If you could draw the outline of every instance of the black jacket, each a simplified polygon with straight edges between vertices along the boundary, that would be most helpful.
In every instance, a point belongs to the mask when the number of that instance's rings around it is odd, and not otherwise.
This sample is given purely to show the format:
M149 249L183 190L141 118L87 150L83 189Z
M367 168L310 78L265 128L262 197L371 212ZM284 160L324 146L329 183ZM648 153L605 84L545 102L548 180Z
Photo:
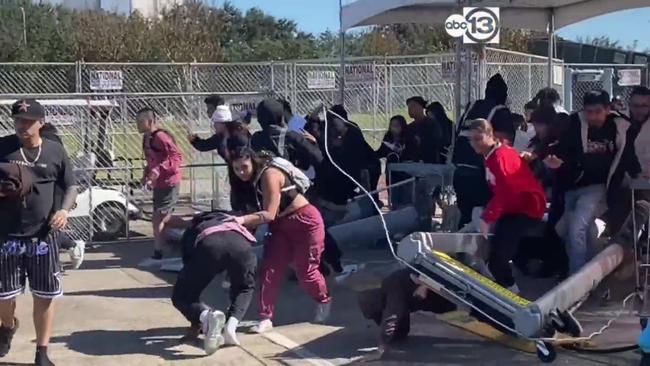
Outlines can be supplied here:
M432 119L428 117L412 122L407 126L406 135L406 149L404 153L405 160L428 163L429 164L436 164L440 163L440 153L444 145L444 135L438 123Z
M587 142L588 124L581 111L571 115L570 123L567 129L561 138L557 150L558 157L564 161L563 165L558 169L557 174L558 183L564 188L570 189L581 179L584 160L584 147ZM640 168L634 152L634 147L633 143L628 144L628 135L633 132L629 131L630 123L618 114L610 114L608 119L616 124L617 131L616 144L617 151L609 170L609 174L607 182L608 198L611 197L611 193L620 187L625 173L635 176L639 173Z
M303 170L307 170L311 166L316 166L323 161L323 154L317 145L310 142L301 134L297 132L288 130L284 127L270 126L264 130L256 132L251 139L251 148L255 151L266 151L270 152L276 156L285 158L291 162L297 167ZM281 138L284 133L284 148L282 148Z
M360 129L353 127L349 127L345 135L342 145L337 147L329 145L328 149L332 158L338 166L360 183L364 183L362 179L363 172L367 170L371 188L376 185L380 174L381 166L375 152L365 140ZM345 204L347 200L354 197L357 186L334 166L326 157L321 164L315 166L316 168L315 188L319 196L323 199L336 204ZM325 151L324 142L321 138L320 144L321 150Z

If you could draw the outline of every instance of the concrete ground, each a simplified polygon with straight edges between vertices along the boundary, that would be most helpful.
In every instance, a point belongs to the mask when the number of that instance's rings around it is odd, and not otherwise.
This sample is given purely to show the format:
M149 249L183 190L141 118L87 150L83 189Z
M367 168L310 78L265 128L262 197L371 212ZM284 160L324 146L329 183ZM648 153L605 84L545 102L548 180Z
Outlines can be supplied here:
M63 278L66 294L57 303L56 325L50 349L51 358L60 366L88 366L213 365L304 365L324 366L354 364L376 344L378 328L360 315L354 292L330 280L330 288L334 299L332 320L327 326L309 324L313 311L313 302L293 283L287 283L278 306L275 331L264 336L247 334L241 336L242 347L225 348L206 358L198 346L177 344L188 323L173 307L169 299L175 275L138 269L136 264L150 253L152 243L145 241L101 245L88 251L83 269L66 271ZM517 352L443 324L424 314L414 314L411 336L406 343L399 345L389 359L370 363L374 365L540 365L536 356ZM30 365L33 359L35 337L31 317L31 297L23 296L19 298L18 315L22 322L9 355L0 361L0 365ZM561 351L555 365L638 365L640 356L633 352L606 356L590 355ZM377 250L349 250L346 254L347 261L375 265L391 260L386 254ZM205 302L225 310L227 297L219 277L205 293ZM625 320L612 337L617 338L623 332L634 338L638 327L635 318ZM253 301L247 319L256 320L257 302Z

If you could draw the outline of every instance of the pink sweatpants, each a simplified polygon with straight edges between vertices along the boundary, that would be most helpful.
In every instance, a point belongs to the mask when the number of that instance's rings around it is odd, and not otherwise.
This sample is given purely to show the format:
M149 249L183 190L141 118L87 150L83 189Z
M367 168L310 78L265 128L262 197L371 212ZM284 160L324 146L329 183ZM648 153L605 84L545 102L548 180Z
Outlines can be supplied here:
M269 225L271 236L265 246L261 272L260 313L261 319L272 319L274 313L275 305L288 266L292 263L294 267L299 283L308 294L318 303L326 303L330 301L326 282L319 269L324 248L325 230L322 218L318 210L313 205L308 205L288 216L277 219Z

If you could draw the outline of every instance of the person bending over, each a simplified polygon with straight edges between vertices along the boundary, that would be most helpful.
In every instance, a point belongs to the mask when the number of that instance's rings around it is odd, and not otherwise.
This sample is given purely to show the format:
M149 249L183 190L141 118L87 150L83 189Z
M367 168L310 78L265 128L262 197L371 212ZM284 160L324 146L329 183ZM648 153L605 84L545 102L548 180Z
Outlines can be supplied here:
M518 292L509 262L513 259L517 251L520 240L528 233L541 225L546 206L546 200L544 190L525 161L520 157L518 152L512 147L498 143L494 136L491 124L486 120L479 119L474 121L470 124L470 141L473 148L477 153L485 157L486 177L494 195L485 208L481 221L481 230L486 239L493 226L494 235L491 240L490 253L488 260L488 267L495 278L496 282L514 292Z
M264 253L261 272L260 307L261 322L255 331L262 333L273 328L272 320L276 302L287 266L292 263L300 284L318 304L316 313L315 322L322 323L328 318L331 306L331 300L325 280L319 269L324 248L325 233L323 220L319 212L302 194L291 177L298 171L296 167L290 167L291 171L284 170L271 164L271 158L262 154L257 154L250 149L242 149L234 154L231 162L235 173L244 184L251 184L255 186L261 208L259 212L235 218L236 222L249 228L253 228L265 223L269 223L270 239L265 242Z
M182 237L183 257L183 268L179 274L172 295L172 303L186 318L192 324L188 338L196 338L201 329L204 336L204 351L209 355L217 351L222 344L231 345L240 345L236 335L237 326L246 314L254 293L257 258L251 246L257 240L246 228L232 220L233 216L219 212L212 212L207 214L197 216L191 221L174 220L174 227L187 229ZM214 278L223 271L227 272L230 283L230 297L231 305L226 313L213 309L200 301L200 296Z

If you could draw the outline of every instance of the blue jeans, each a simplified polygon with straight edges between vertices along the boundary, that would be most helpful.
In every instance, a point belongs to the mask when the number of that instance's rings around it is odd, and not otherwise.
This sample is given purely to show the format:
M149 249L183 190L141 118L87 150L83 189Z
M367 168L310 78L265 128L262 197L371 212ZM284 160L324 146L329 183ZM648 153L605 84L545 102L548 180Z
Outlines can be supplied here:
M568 230L567 236L565 239L569 260L569 267L571 275L575 273L587 262L588 243L594 241L588 236L593 234L589 227L594 223L600 204L605 201L606 189L604 185L593 185L567 191L565 195L565 210L564 215L566 215Z

